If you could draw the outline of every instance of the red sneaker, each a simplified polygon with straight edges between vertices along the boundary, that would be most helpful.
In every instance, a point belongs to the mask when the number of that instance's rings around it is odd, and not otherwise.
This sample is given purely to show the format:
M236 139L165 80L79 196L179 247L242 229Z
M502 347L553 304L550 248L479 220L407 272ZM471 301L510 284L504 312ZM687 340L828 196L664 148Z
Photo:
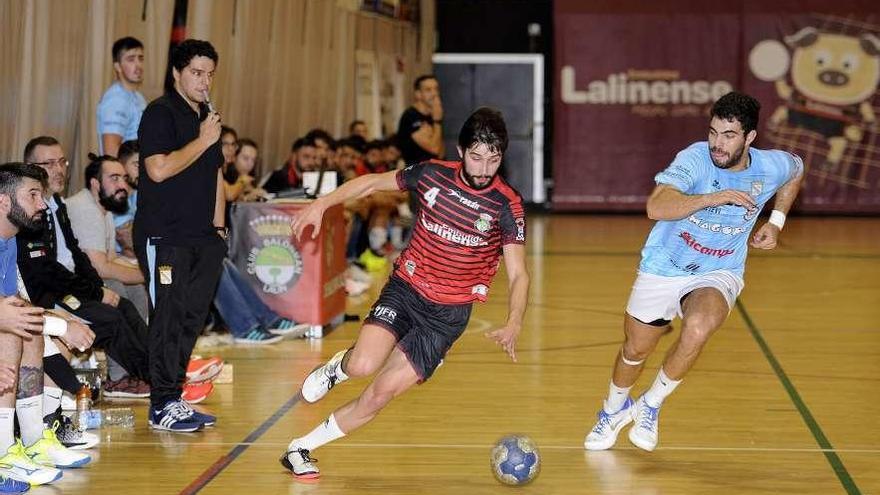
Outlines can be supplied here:
M224 362L220 357L211 357L203 359L191 359L187 366L186 377L186 383L199 383L211 381L217 377L223 368Z
M181 399L191 404L196 404L205 400L210 395L214 388L212 383L208 382L202 383L189 383L184 385Z

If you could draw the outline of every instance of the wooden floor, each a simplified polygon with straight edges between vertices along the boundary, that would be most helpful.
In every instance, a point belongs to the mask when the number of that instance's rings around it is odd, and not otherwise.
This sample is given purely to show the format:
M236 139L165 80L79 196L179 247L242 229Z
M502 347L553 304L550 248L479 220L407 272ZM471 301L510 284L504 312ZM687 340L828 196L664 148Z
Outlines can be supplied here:
M203 406L220 416L217 428L191 435L151 433L145 425L145 406L138 406L138 425L134 431L106 430L92 466L67 472L56 486L34 489L31 493L236 494L473 494L510 492L494 480L488 468L490 445L503 434L517 431L531 436L541 448L543 469L536 481L518 493L553 494L803 494L880 493L880 219L791 218L776 252L752 252L740 304L662 411L660 447L651 454L632 448L624 434L610 452L585 452L581 445L607 390L610 365L620 345L622 314L649 222L639 217L597 216L539 216L530 219L529 263L533 284L526 326L519 344L519 364L514 364L482 335L506 316L505 277L499 273L490 302L475 309L471 325L432 380L397 399L371 425L315 452L323 477L317 484L296 483L277 462L291 437L308 431L365 386L365 380L341 385L317 405L297 403L298 385L309 370L352 342L359 328L351 322L318 341L290 341L264 348L220 347L215 352L234 364L235 384L221 385ZM636 386L638 393L652 381L671 335L648 361L648 369ZM376 292L352 303L349 311L364 314Z

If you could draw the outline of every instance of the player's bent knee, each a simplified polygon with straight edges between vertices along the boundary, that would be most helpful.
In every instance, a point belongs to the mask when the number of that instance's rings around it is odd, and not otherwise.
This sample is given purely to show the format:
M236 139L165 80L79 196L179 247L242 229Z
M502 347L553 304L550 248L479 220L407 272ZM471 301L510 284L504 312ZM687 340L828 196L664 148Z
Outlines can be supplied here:
M649 348L641 348L633 343L628 342L621 348L621 356L624 363L631 366L641 365L650 353L651 349Z
M381 363L368 357L359 356L356 354L352 354L344 366L344 372L350 377L362 377L371 375L376 371Z

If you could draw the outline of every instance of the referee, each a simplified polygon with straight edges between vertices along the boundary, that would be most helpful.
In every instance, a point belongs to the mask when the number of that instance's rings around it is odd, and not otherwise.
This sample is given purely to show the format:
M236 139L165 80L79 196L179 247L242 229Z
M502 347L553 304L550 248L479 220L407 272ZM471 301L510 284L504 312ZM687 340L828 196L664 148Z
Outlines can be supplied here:
M149 338L151 393L149 424L155 429L189 433L214 424L216 417L194 411L181 397L187 364L198 335L203 326L219 278L221 262L225 254L224 201L221 170L224 161L219 140L221 129L220 116L209 109L207 100L219 55L207 41L187 39L171 53L175 89L148 104L137 131L141 153L139 192L133 230L135 250L149 288L151 307Z

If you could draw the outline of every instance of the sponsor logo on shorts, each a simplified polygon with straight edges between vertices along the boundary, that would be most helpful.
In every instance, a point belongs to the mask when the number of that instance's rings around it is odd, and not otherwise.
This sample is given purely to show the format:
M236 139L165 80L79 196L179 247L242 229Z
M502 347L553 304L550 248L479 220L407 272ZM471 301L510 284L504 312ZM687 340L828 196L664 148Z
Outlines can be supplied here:
M384 321L393 324L395 321L397 316L397 312L391 308L383 305L377 305L373 310L372 315L373 317Z
M688 217L688 221L702 229L710 231L710 232L733 236L741 234L747 231L747 229L743 227L739 227L710 222L704 220L693 214Z
M488 245L487 241L483 238L476 235L464 233L445 224L434 223L426 219L423 215L420 220L423 227L427 230L446 240L462 245L472 247Z
M679 235L689 247L703 255L712 256L722 258L735 252L735 250L729 249L718 249L704 246L691 236L691 234L683 231Z

